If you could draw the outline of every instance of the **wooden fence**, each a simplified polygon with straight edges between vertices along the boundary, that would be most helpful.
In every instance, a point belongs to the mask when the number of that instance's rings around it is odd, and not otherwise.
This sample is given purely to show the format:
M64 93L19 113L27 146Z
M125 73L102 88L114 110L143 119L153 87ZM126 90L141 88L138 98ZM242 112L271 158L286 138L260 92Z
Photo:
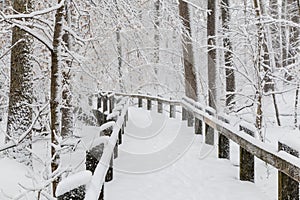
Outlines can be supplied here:
M236 129L230 122L230 117L223 114L219 114L213 109L205 106L186 97L179 101L178 100L166 99L159 96L156 97L148 95L116 93L103 93L98 96L97 109L101 108L103 113L106 113L106 116L114 112L114 106L117 99L124 98L135 99L139 108L144 108L151 111L156 103L158 113L163 113L163 104L170 108L167 111L170 118L176 117L176 107L181 107L181 120L187 120L188 127L194 127L195 134L205 134L205 143L212 145L218 143L218 154L219 158L230 159L230 140L234 142L240 146L240 180L254 182L255 168L255 161L254 156L278 169L278 200L289 200L287 199L299 200L300 163L298 151L293 149L286 144L279 142L276 148L265 143L254 137L255 131L250 125L248 126L242 123ZM116 144L122 144L122 133L124 133L124 128L128 119L128 99L126 106L119 107L122 111L118 118L116 123L109 138L111 139L110 151L104 149L100 162L96 166L96 170L92 176L93 181L88 182L86 192L85 199L90 200L104 199L103 194L104 177L108 181L112 180L113 174L112 155L103 155L113 152L111 148L115 148L114 154L117 155ZM103 168L106 170L99 170L103 173L96 173L98 168ZM102 122L105 123L107 119L103 116ZM102 163L111 163L106 165ZM102 194L100 192L102 187Z

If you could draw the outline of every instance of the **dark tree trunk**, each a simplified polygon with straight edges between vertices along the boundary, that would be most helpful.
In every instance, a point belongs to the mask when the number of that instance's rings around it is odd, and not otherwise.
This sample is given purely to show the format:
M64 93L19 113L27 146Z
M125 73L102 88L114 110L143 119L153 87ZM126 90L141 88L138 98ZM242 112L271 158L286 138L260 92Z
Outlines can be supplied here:
M18 140L21 134L27 130L30 126L32 122L32 108L31 108L33 92L32 87L33 89L33 68L31 60L32 60L31 55L32 55L33 47L32 49L33 38L23 30L15 26L12 31L12 45L16 45L12 48L11 55L11 69L10 82L9 105L8 110L7 133L6 141L13 139ZM8 156L16 159L20 162L30 165L32 164L30 152L25 149L27 148L31 148L31 134L29 134L25 140L20 144L16 147L8 151ZM33 2L29 0L14 0L13 5L14 10L19 13L30 13L33 9Z
M59 127L59 121L60 123L59 114L59 107L60 103L58 97L59 99L59 91L60 91L59 87L60 79L59 81L60 65L60 55L62 52L62 48L61 43L63 31L62 27L64 16L64 5L56 11L55 19L55 23L53 39L53 50L51 53L51 63L50 96L50 116L51 120L50 124L51 134L51 142L56 145L59 143L56 139L56 136L60 136L61 134ZM52 172L56 171L58 167L59 161L59 156L52 144L51 151L51 158L52 156L51 168ZM53 195L54 197L57 186L59 180L55 179L52 183ZM58 0L59 4L62 0Z
M179 0L179 14L182 19L184 28L185 30L184 34L182 35L183 55L185 79L185 90L186 96L193 99L197 102L197 86L195 69L194 65L193 48L191 38L191 31L190 18L188 5L185 1L181 0Z
M155 32L154 39L155 44L154 48L154 58L155 68L154 66L155 75L159 74L158 73L158 70L159 56L160 37L159 27L160 25L159 16L160 18L160 0L156 0L155 3L155 7L154 24L154 28Z
M216 49L215 44L216 46L215 33L216 29L215 16L216 5L215 0L208 0L207 3L207 8L210 12L208 13L207 20L207 28L208 48L208 93L209 95L208 100L209 106L215 109L216 109L216 99L217 95L216 84Z
M71 69L72 67L72 62L68 57L65 65L62 71L62 88L63 86L62 95L62 100L63 104L61 110L62 114L61 119L61 134L63 138L66 138L72 135L73 135L73 123L74 118L73 115L72 94L72 89L71 85L72 73ZM63 40L67 49L71 50L72 43L72 39L70 34L66 32L63 36ZM71 15L69 7L70 9L70 2L66 0L65 7L66 5L65 19L67 22L70 27L71 25Z
M234 99L235 85L235 75L233 67L233 62L232 47L231 42L228 35L229 31L229 26L228 24L230 20L229 7L229 1L227 0L223 0L221 9L222 13L222 23L224 34L223 44L225 49L224 54L225 64L226 84L226 106L230 109L232 109L234 104Z

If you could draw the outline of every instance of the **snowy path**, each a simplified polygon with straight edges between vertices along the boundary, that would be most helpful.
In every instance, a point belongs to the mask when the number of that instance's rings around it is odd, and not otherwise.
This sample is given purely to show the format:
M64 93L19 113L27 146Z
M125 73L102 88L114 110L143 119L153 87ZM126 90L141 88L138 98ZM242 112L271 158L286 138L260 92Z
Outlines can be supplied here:
M199 199L211 200L215 199L222 200L241 200L239 199L271 200L270 196L276 197L276 194L266 194L276 192L266 188L262 188L255 184L248 182L242 182L238 180L238 167L234 166L231 161L218 159L216 155L216 148L202 144L202 136L197 136L193 135L193 129L186 127L186 122L182 122L178 119L169 119L164 115L157 114L136 108L131 108L129 112L129 122L125 131L124 142L120 147L119 157L115 161L114 181L105 184L105 195L107 200L117 200L121 199L126 200L166 200L170 199L175 200L201 200Z

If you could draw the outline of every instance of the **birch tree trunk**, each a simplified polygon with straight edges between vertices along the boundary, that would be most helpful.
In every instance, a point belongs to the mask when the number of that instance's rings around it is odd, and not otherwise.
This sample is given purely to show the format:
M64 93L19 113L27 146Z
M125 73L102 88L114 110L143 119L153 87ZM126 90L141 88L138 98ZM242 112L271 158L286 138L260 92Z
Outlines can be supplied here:
M62 35L63 29L62 28L64 16L64 5L56 11L55 18L55 22L53 40L53 50L51 53L51 69L50 92L50 117L51 141L54 145L58 145L57 137L61 136L60 128L59 126L60 122L59 115L60 97L59 93L60 89L60 80L59 76L61 63L60 62L60 55L62 52L62 45L61 47ZM51 166L52 173L56 171L58 167L59 163L59 154L56 150L52 144L51 149L51 155L52 159ZM59 181L57 177L52 183L53 196L55 196L55 192ZM62 0L58 0L59 4Z
M190 18L188 5L185 1L181 0L179 0L179 14L182 19L184 28L185 29L183 34L182 35L183 60L185 77L185 92L186 96L193 99L197 102L197 89L196 76L194 64L193 48L191 38L191 33Z
M13 27L12 34L12 45L16 45L12 48L11 55L11 68L10 83L9 104L8 111L7 132L6 141L13 139L18 140L21 134L29 128L32 122L32 110L33 82L33 68L31 55L33 50L32 44L33 42L33 38L23 30L17 27ZM18 161L27 165L32 165L31 154L26 148L31 148L31 134L29 134L25 140L15 148L8 150L8 156L17 159ZM13 5L14 10L18 13L30 13L33 9L33 1L29 0L14 0Z

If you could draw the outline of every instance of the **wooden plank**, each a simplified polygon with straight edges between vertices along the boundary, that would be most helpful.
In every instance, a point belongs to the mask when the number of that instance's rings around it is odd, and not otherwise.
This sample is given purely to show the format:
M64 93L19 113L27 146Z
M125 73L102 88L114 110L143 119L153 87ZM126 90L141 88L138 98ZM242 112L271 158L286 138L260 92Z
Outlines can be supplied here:
M240 180L254 182L255 174L255 162L254 157L252 154L242 147L240 147ZM240 125L239 127L240 131L242 131L249 135L253 137L254 136L254 132L253 132L249 129L245 127Z
M138 99L138 107L141 108L142 108L143 104L143 100L140 96Z
M219 133L218 142L218 158L230 159L230 144L229 139L225 136Z
M219 124L217 124L217 129L220 133L228 138L238 144L250 153L252 154L263 161L273 166L282 172L298 182L300 182L300 169L298 166L291 162L286 160L272 152L266 150L261 146L257 144L252 143L246 139L241 137L230 130L226 128Z
M163 105L161 100L159 99L157 99L157 112L159 113L163 113ZM159 97L160 97L160 96L159 95Z
M205 143L210 145L214 145L214 131L215 129L211 126L209 124L205 123Z
M278 200L284 200L288 199L299 200L299 183L291 178L285 174L279 171L278 172ZM278 151L284 151L298 158L299 158L299 153L297 150L293 149L287 145L280 142L278 142Z
M202 135L202 125L203 123L201 122L203 121L195 117L195 134L199 134Z
M183 106L182 108L182 121L188 120L187 119L187 111Z

